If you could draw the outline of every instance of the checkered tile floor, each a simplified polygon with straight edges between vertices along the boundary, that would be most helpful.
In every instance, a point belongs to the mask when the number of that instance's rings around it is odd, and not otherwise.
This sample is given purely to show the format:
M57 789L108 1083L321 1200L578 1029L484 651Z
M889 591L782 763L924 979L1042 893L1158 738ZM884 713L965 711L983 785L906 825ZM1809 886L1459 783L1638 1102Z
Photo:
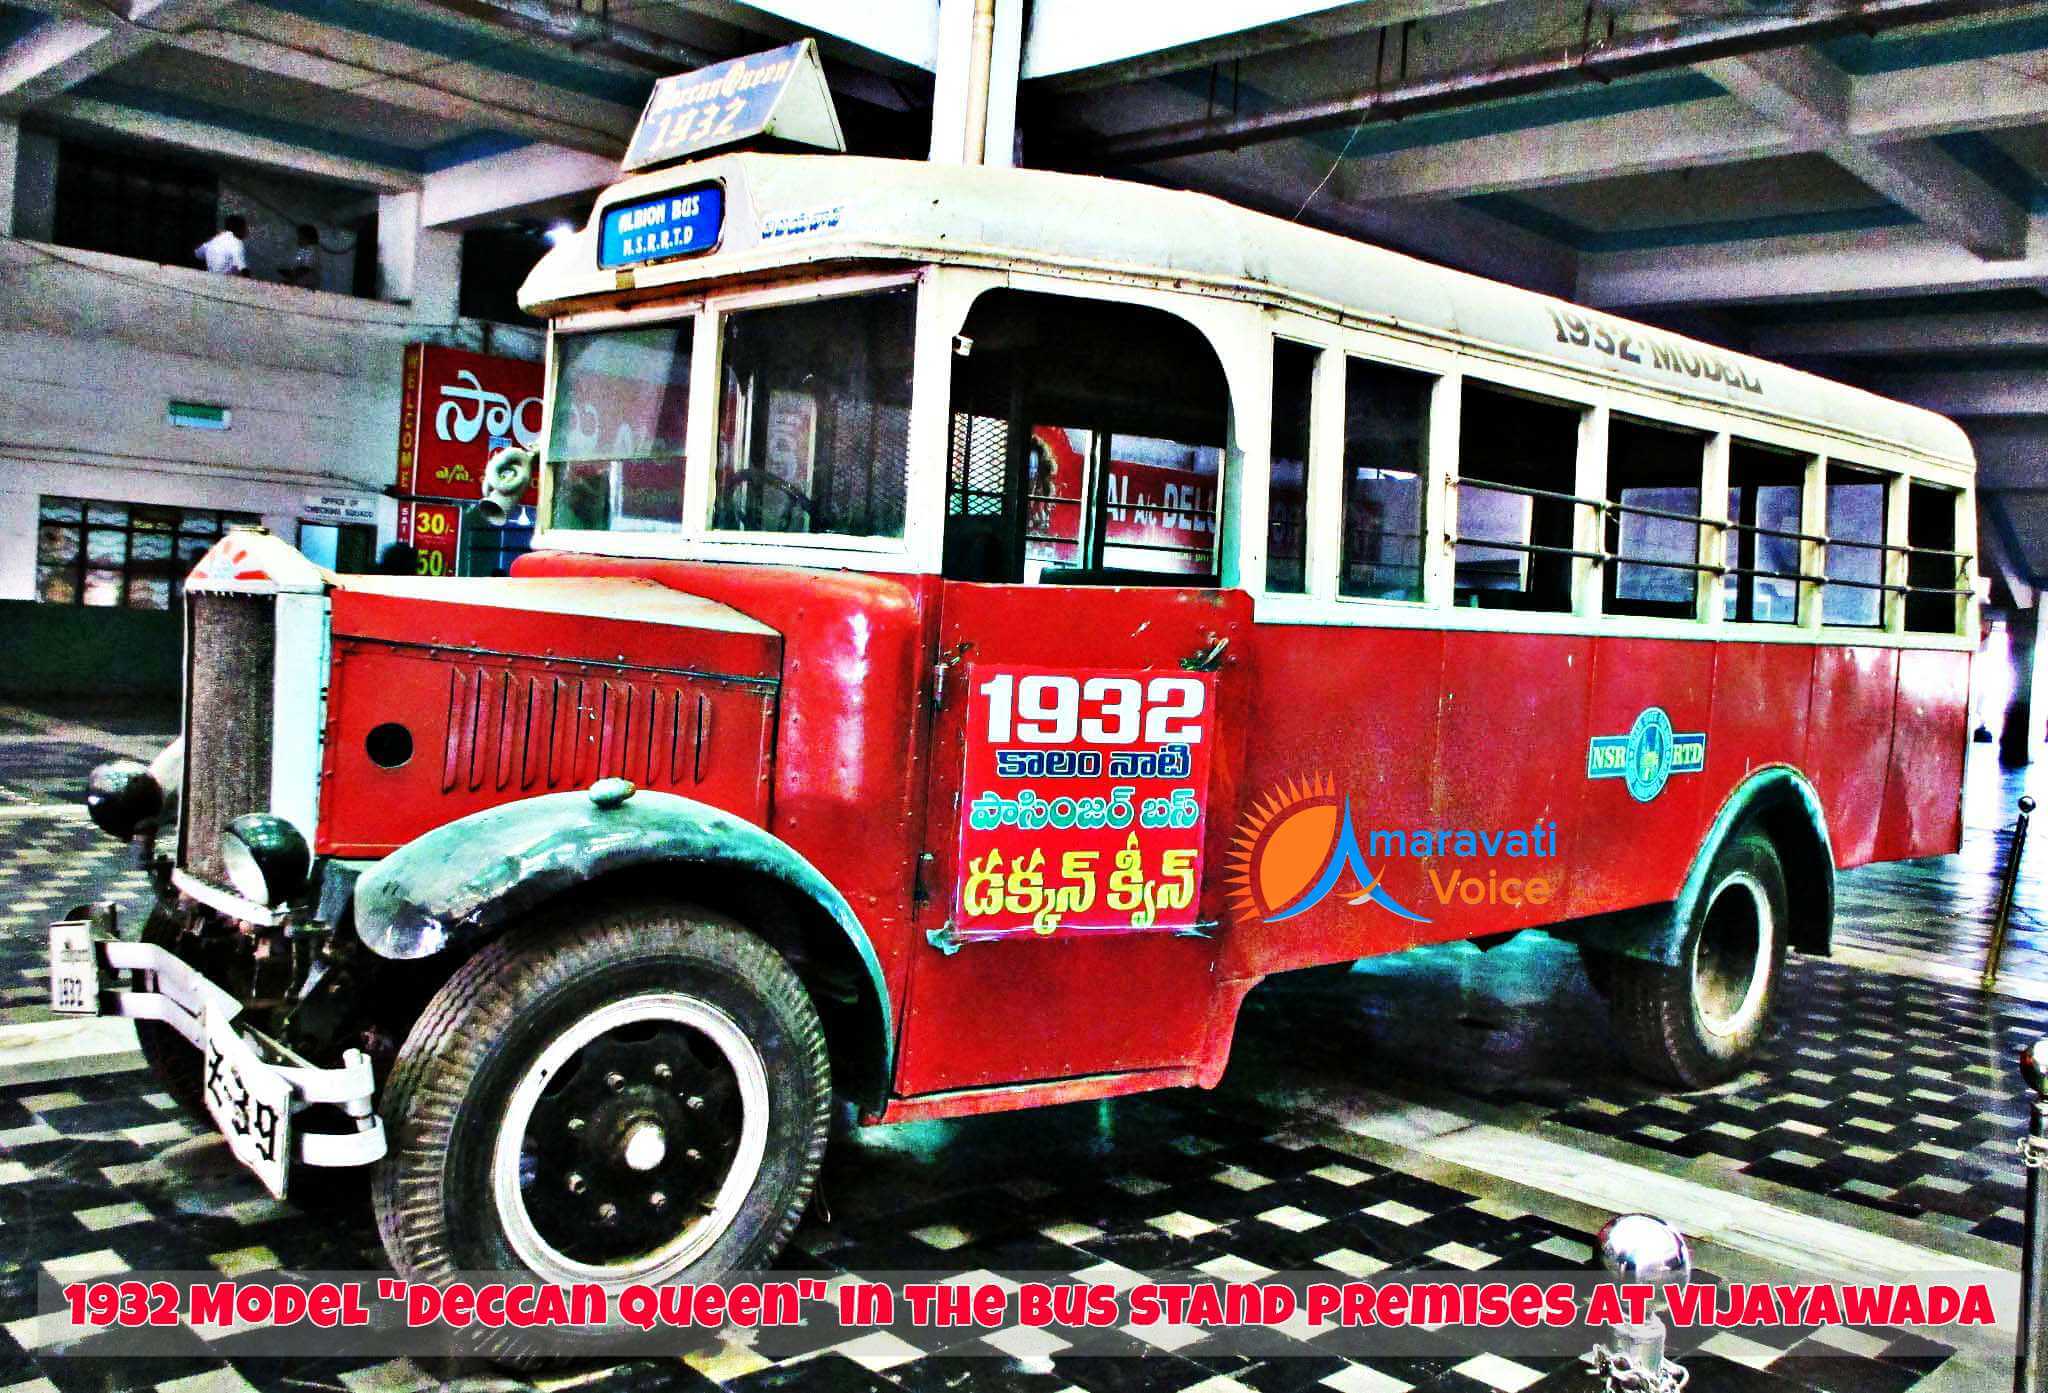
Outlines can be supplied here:
M1583 1232L1325 1147L1271 1119L1219 1109L1202 1097L1163 1095L962 1124L926 1125L869 1134L836 1151L824 1177L831 1220L815 1211L797 1236L788 1266L838 1272L1036 1270L1113 1280L1125 1271L1200 1271L1235 1280L1310 1269L1356 1276L1423 1269L1555 1270L1584 1264L1591 1252ZM380 1265L375 1236L359 1211L306 1215L268 1199L141 1074L122 1074L0 1089L0 1228L13 1255L0 1263L0 1389L46 1377L56 1388L120 1386L177 1389L410 1387L460 1371L406 1360L304 1361L247 1358L193 1335L186 1355L106 1364L40 1349L30 1290L38 1268L63 1281L135 1270L217 1271L230 1277L280 1268L358 1269ZM615 1369L595 1386L919 1390L959 1384L1096 1393L1287 1393L1325 1388L1341 1393L1485 1393L1584 1386L1571 1359L1475 1355L1447 1333L1432 1352L1391 1359L1336 1356L1339 1334L1303 1339L1273 1331L1258 1356L1210 1352L1218 1340L1187 1330L1130 1328L1075 1358L1058 1335L1015 1328L987 1335L925 1331L846 1338L798 1330ZM1761 1339L1718 1336L1688 1356L1698 1389L1904 1389L1947 1354L1931 1342L1877 1332L1792 1331Z
M1231 1278L1313 1269L1356 1276L1421 1268L1531 1270L1584 1264L1590 1236L1473 1184L1456 1189L1350 1150L1267 1100L1285 1073L1318 1054L1412 1098L1461 1093L1529 1122L1558 1124L1681 1166L1706 1157L1840 1205L2011 1242L2018 1171L2006 1158L2019 1120L2008 1064L2017 1039L2048 1027L2048 1007L1824 963L1794 964L1784 1028L1757 1072L1714 1092L1668 1099L1636 1086L1615 1068L1600 1012L1568 949L1528 935L1489 955L1468 949L1278 983L1253 995L1227 1087L951 1123L868 1130L834 1147L817 1206L798 1234L787 1265L847 1273L1188 1270ZM136 1270L362 1269L383 1261L361 1210L307 1214L271 1201L139 1071L0 1086L0 1393L84 1388L404 1390L475 1376L479 1388L521 1386L479 1370L387 1359L279 1361L194 1338L177 1357L120 1363L54 1355L33 1319L33 1281ZM938 1332L887 1333L829 1347L802 1331L574 1376L575 1387L936 1392L973 1387L1034 1393L1375 1393L1590 1389L1569 1359L1476 1355L1447 1338L1434 1352L1398 1359L1357 1357L1326 1337L1304 1343L1280 1335L1256 1356L1223 1353L1191 1331L1118 1332L1121 1355L1075 1354L1054 1335L1014 1330L947 1343ZM0 817L0 1027L41 1018L42 923L72 902L108 895L136 902L142 879L82 820ZM1701 1393L1902 1393L1949 1358L1944 1347L1882 1331L1721 1333L1685 1356ZM1883 892L1962 918L1985 873L1962 858L1923 866ZM1844 938L1861 933L1861 908L1844 915Z

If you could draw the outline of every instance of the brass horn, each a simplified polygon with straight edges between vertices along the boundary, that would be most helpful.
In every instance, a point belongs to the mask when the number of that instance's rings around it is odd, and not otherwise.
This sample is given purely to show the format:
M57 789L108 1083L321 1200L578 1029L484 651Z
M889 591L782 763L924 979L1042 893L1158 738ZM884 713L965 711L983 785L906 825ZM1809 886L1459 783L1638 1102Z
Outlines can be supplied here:
M533 478L536 461L534 452L509 445L493 454L487 463L484 493L473 514L480 520L491 527L503 527L516 511Z

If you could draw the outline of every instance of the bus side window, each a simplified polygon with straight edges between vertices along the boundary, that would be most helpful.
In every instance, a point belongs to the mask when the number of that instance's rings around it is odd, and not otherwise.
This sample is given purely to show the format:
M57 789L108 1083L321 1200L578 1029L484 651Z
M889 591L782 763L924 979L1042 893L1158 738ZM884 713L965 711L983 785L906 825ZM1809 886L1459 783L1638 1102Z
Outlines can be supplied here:
M1907 533L1908 556L1905 628L1912 632L1955 633L1958 610L1956 590L1968 585L1967 573L1956 550L1958 490L1915 480L1909 486Z
M1321 350L1286 340L1275 340L1271 434L1271 473L1268 494L1267 592L1300 594L1306 591L1307 477L1314 374Z
M1611 420L1607 496L1619 508L1610 510L1606 527L1606 550L1618 559L1606 568L1604 606L1606 613L1694 618L1696 610L1701 499L1705 438L1697 433L1658 427L1616 416Z
M1723 586L1723 615L1728 621L1793 624L1798 620L1801 550L1804 481L1810 458L1736 439L1730 446L1728 516L1731 524L1727 571Z
M1338 588L1341 595L1413 601L1422 599L1424 512L1423 472L1433 378L1422 373L1351 358L1346 361L1342 566Z
M1462 392L1454 595L1458 604L1489 608L1568 612L1571 608L1574 505L1567 496L1574 494L1581 409L1481 385L1468 379ZM1507 485L1506 489L1488 488L1489 483Z
M1848 466L1830 465L1827 478L1826 572L1829 582L1823 594L1823 623L1834 625L1876 627L1882 624L1888 476Z

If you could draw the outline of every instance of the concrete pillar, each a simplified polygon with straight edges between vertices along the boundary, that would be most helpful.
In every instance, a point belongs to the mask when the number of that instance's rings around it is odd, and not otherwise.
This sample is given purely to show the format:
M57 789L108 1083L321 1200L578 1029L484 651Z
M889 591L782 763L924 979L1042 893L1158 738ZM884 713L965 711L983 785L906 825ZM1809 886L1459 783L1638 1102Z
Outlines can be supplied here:
M397 303L409 303L422 324L453 324L458 314L461 265L461 233L422 225L422 195L417 191L381 196L378 201L378 260L382 298Z
M1017 89L1021 60L1024 0L940 0L931 156L933 162L1008 166L1015 163Z
M15 194L19 161L20 129L18 119L0 116L0 236L15 236Z
M2000 762L2009 767L2023 766L2031 761L2034 738L2033 702L2040 609L2036 607L2023 609L2015 608L2007 613L2008 654L2012 683L2000 739Z

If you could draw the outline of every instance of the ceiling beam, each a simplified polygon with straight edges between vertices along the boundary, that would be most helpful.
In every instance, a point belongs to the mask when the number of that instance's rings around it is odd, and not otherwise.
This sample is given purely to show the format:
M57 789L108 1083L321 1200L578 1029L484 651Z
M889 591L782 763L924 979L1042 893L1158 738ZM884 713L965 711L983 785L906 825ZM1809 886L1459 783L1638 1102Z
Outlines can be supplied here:
M616 158L565 148L531 147L460 164L425 176L419 218L423 227L456 230L522 218L559 216L620 178Z
M234 160L279 171L310 176L358 188L389 193L418 189L421 181L419 174L384 164L312 150L301 145L227 129L198 120L147 112L97 99L65 94L41 105L38 110L54 117L201 154L210 158Z
M130 0L125 9L112 2L94 15L93 22L67 17L54 18L41 23L0 55L0 114L17 112L62 94L145 51L166 37L223 7L232 0Z
M1263 0L1192 0L1187 3L1104 5L1098 0L1033 0L1022 75L1044 93L1077 93L1332 41L1387 26L1492 6L1504 0Z
M1587 254L1580 259L1578 298L1593 306L1620 309L1673 305L1737 305L2048 286L2048 254L2043 248L2041 215L2035 215L2030 253L2017 259L1989 261L1920 225L1645 250Z
M1597 42L1535 51L1226 118L1202 119L1109 134L1073 133L1063 156L1066 164L1089 167L1137 164L1211 151L1237 149L1330 130L1353 129L1428 113L1467 108L1504 99L1683 68L1722 58L1854 33L1872 33L2016 7L2013 0L1828 0L1787 12L1727 14L1638 30Z
M1831 142L1882 145L1952 133L2039 124L2048 120L2048 85L2006 63L1983 60L1853 77L1848 84L1844 131L1802 130L1754 119L1753 109L1731 96L1715 96L1576 121L1555 123L1351 157L1338 178L1345 197L1377 201L1434 200L1570 185L1594 180L1821 151Z
M1763 324L1748 332L1748 350L1769 358L1855 358L1900 355L1972 354L2018 349L2048 350L2048 304L2042 310L1884 317L1816 323Z
M379 64L365 64L324 51L315 41L283 42L257 34L209 27L170 39L177 47L241 66L443 119L475 124L551 144L617 157L628 141L639 112L559 90L539 91L530 84L508 82L487 74L466 75L459 65L434 68L430 78L417 79Z
M1987 260L2018 258L2026 249L2027 211L1928 140L1910 140L1879 144L1849 138L1852 81L1838 66L1808 46L1727 58L1703 64L1698 69L1759 115L1803 138L1889 201Z
M1985 367L1969 371L1946 373L1873 374L1865 379L1865 385L1877 393L1958 418L2015 417L2048 417L2048 371L2031 368L2000 369Z

